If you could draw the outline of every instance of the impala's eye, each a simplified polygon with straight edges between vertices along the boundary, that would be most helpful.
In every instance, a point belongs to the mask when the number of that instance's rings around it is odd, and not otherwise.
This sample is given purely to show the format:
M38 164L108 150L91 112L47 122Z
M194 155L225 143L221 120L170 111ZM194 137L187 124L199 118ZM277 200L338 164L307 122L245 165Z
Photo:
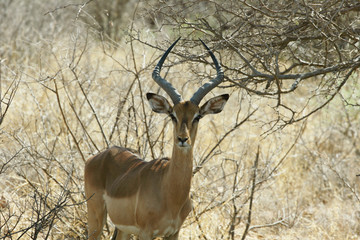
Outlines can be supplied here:
M177 120L175 116L173 115L175 114L170 113L169 115L173 122L177 122Z

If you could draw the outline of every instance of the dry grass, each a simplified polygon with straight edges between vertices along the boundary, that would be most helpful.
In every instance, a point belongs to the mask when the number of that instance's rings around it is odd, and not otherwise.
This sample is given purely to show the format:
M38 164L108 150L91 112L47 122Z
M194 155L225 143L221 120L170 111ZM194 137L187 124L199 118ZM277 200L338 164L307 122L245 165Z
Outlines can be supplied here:
M6 91L14 89L13 82L19 83L14 99L1 125L0 136L0 238L13 239L23 238L28 239L86 239L86 211L83 187L83 174L84 160L111 145L123 145L137 149L146 159L169 155L171 147L171 126L169 120L162 115L153 114L144 99L144 92L159 90L151 79L151 71L157 58L161 53L135 41L121 41L116 48L97 39L92 32L76 21L66 26L57 20L58 14L44 16L40 13L51 9L51 4L45 7L33 12L36 22L56 24L50 40L42 35L26 37L19 33L13 40L9 28L2 24L1 31L7 33L2 41L1 72L2 110L6 104L9 96ZM215 89L214 94L231 92L231 99L222 113L201 120L194 162L196 169L191 192L195 208L187 219L181 232L181 239L242 239L247 222L249 203L253 201L251 221L246 239L358 239L360 235L360 210L358 164L360 154L359 145L360 114L359 108L346 105L339 96L326 108L304 121L273 132L267 132L277 115L288 113L274 111L276 100L261 98L235 89ZM190 62L171 67L167 77L187 97L198 87L198 83L185 81L193 78L192 72L184 72ZM355 76L342 91L342 95L359 99L360 91ZM259 146L260 152L253 198L251 195L255 158ZM286 103L297 105L307 94L299 91ZM37 27L30 22L20 27L25 29ZM141 37L156 39L144 30ZM145 117L151 139L146 139ZM198 71L211 71L205 66L200 66ZM110 233L105 230L104 235L109 238ZM26 7L18 4L18 9ZM250 115L249 119L239 124Z

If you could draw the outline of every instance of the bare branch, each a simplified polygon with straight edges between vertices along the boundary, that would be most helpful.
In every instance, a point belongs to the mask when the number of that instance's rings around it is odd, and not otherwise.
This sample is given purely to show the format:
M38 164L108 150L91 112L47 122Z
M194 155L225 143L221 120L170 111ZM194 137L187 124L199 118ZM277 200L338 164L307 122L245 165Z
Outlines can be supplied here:
M258 146L258 148L253 168L252 185L251 189L249 206L248 215L245 228L242 236L241 240L244 240L246 237L250 227L251 221L252 211L254 195L255 191L256 183L256 179L258 167L259 155L260 150L260 146Z
M18 76L16 74L10 84L7 88L3 94L2 91L2 61L0 61L0 125L3 123L5 116L7 113L14 98L20 83L20 80L17 79ZM3 104L5 105L5 109L3 110L2 106Z
M215 150L222 142L224 140L234 131L247 121L248 121L251 116L258 110L256 109L253 111L241 121L240 122L235 124L230 130L225 133L211 149L205 157L198 162L196 167L193 171L193 175L195 175L197 172L201 170L204 164L208 161Z

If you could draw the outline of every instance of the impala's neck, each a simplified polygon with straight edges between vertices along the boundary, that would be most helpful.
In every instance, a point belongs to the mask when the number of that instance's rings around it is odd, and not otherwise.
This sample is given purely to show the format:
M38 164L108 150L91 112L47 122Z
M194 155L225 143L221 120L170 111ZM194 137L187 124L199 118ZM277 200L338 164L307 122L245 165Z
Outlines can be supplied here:
M171 159L169 163L169 168L165 181L166 187L168 195L168 200L174 205L182 206L188 198L191 184L192 171L193 165L193 159L192 146L186 148L182 148L174 145Z

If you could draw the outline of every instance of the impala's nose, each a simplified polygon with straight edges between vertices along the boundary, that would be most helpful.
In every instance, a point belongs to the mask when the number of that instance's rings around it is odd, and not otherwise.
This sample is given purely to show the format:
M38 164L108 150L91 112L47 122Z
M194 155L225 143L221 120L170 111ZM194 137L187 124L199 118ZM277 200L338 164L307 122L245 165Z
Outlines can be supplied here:
M178 139L183 146L184 144L188 139L188 137L178 137Z

